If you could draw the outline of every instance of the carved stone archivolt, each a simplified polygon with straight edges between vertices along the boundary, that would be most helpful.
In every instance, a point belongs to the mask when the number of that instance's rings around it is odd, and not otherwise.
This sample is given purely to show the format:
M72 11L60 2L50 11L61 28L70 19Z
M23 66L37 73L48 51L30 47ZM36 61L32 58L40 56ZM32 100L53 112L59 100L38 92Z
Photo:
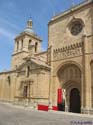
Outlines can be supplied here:
M53 57L55 60L60 59L62 59L72 57L78 56L82 54L82 43L78 43L68 46L62 48L54 49L53 53Z
M81 83L81 72L79 68L75 65L71 64L70 64L68 65L67 65L62 68L58 71L58 77L60 82L64 84L70 81L74 81L76 83Z

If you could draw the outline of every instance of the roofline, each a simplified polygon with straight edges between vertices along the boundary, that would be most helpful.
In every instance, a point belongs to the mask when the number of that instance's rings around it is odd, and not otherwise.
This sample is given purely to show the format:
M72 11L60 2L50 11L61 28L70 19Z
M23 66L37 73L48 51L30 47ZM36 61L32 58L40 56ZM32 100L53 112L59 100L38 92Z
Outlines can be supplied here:
M93 0L89 0L85 1L80 3L81 4L76 5L73 7L61 13L60 13L53 17L52 18L48 24L49 25L56 20L65 16L71 13L72 12L73 12L83 7L92 3L93 3Z
M35 62L31 59L31 61L35 63L40 66L40 67L42 70L45 66L47 69L51 69L51 67L47 65L39 64Z
M27 51L23 50L16 53L13 53L12 56L14 56L24 52L25 53L30 53Z
M26 32L23 32L16 36L15 40L19 39L21 36L28 35L40 41L42 41L42 39L35 34L31 34L31 33L24 31Z
M48 52L46 51L48 50L41 52L34 54L37 55L41 55Z
M17 70L11 70L9 71L4 71L0 72L0 75L4 74L15 73L17 73L15 71Z
M28 59L37 65L39 65L40 69L46 69L50 71L51 69L51 67L50 66L46 64L47 65L40 64L34 61L34 60L30 58ZM22 63L17 69L17 71L21 69L19 68L26 64L26 61ZM37 70L37 68L36 68L32 70Z

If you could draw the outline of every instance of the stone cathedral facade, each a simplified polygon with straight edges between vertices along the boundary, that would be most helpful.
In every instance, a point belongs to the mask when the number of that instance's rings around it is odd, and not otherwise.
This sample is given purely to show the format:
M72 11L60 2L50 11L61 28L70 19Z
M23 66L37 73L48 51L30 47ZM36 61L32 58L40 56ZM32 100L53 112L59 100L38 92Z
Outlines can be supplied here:
M58 106L58 102L57 98L58 94L58 88L62 89L62 103L61 107L63 107L64 111L71 112L82 113L86 113L93 114L93 12L93 4L92 0L88 0L60 14L55 16L49 21L48 28L48 46L47 51L41 53L41 48L42 40L36 34L33 30L33 24L32 20L28 20L26 29L15 38L15 46L14 51L12 55L12 65L11 70L0 73L0 100L2 101L20 104L27 104L30 106L37 108L38 104L48 105L50 110L52 106Z

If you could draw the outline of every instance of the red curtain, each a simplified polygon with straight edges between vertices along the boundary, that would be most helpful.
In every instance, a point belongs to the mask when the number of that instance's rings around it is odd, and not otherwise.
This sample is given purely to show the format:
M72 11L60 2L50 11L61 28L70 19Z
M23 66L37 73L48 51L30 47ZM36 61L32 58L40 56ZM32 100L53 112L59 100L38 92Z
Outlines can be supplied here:
M62 104L62 88L58 88L58 97L57 102L58 104Z

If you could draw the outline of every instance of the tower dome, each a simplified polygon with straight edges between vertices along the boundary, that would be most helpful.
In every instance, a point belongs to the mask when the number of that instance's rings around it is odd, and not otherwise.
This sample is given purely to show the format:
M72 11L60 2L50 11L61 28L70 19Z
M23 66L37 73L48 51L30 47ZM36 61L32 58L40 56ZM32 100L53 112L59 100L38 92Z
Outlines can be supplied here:
M27 22L27 25L24 31L26 32L33 33L34 35L33 24L33 23L31 19L30 18Z

